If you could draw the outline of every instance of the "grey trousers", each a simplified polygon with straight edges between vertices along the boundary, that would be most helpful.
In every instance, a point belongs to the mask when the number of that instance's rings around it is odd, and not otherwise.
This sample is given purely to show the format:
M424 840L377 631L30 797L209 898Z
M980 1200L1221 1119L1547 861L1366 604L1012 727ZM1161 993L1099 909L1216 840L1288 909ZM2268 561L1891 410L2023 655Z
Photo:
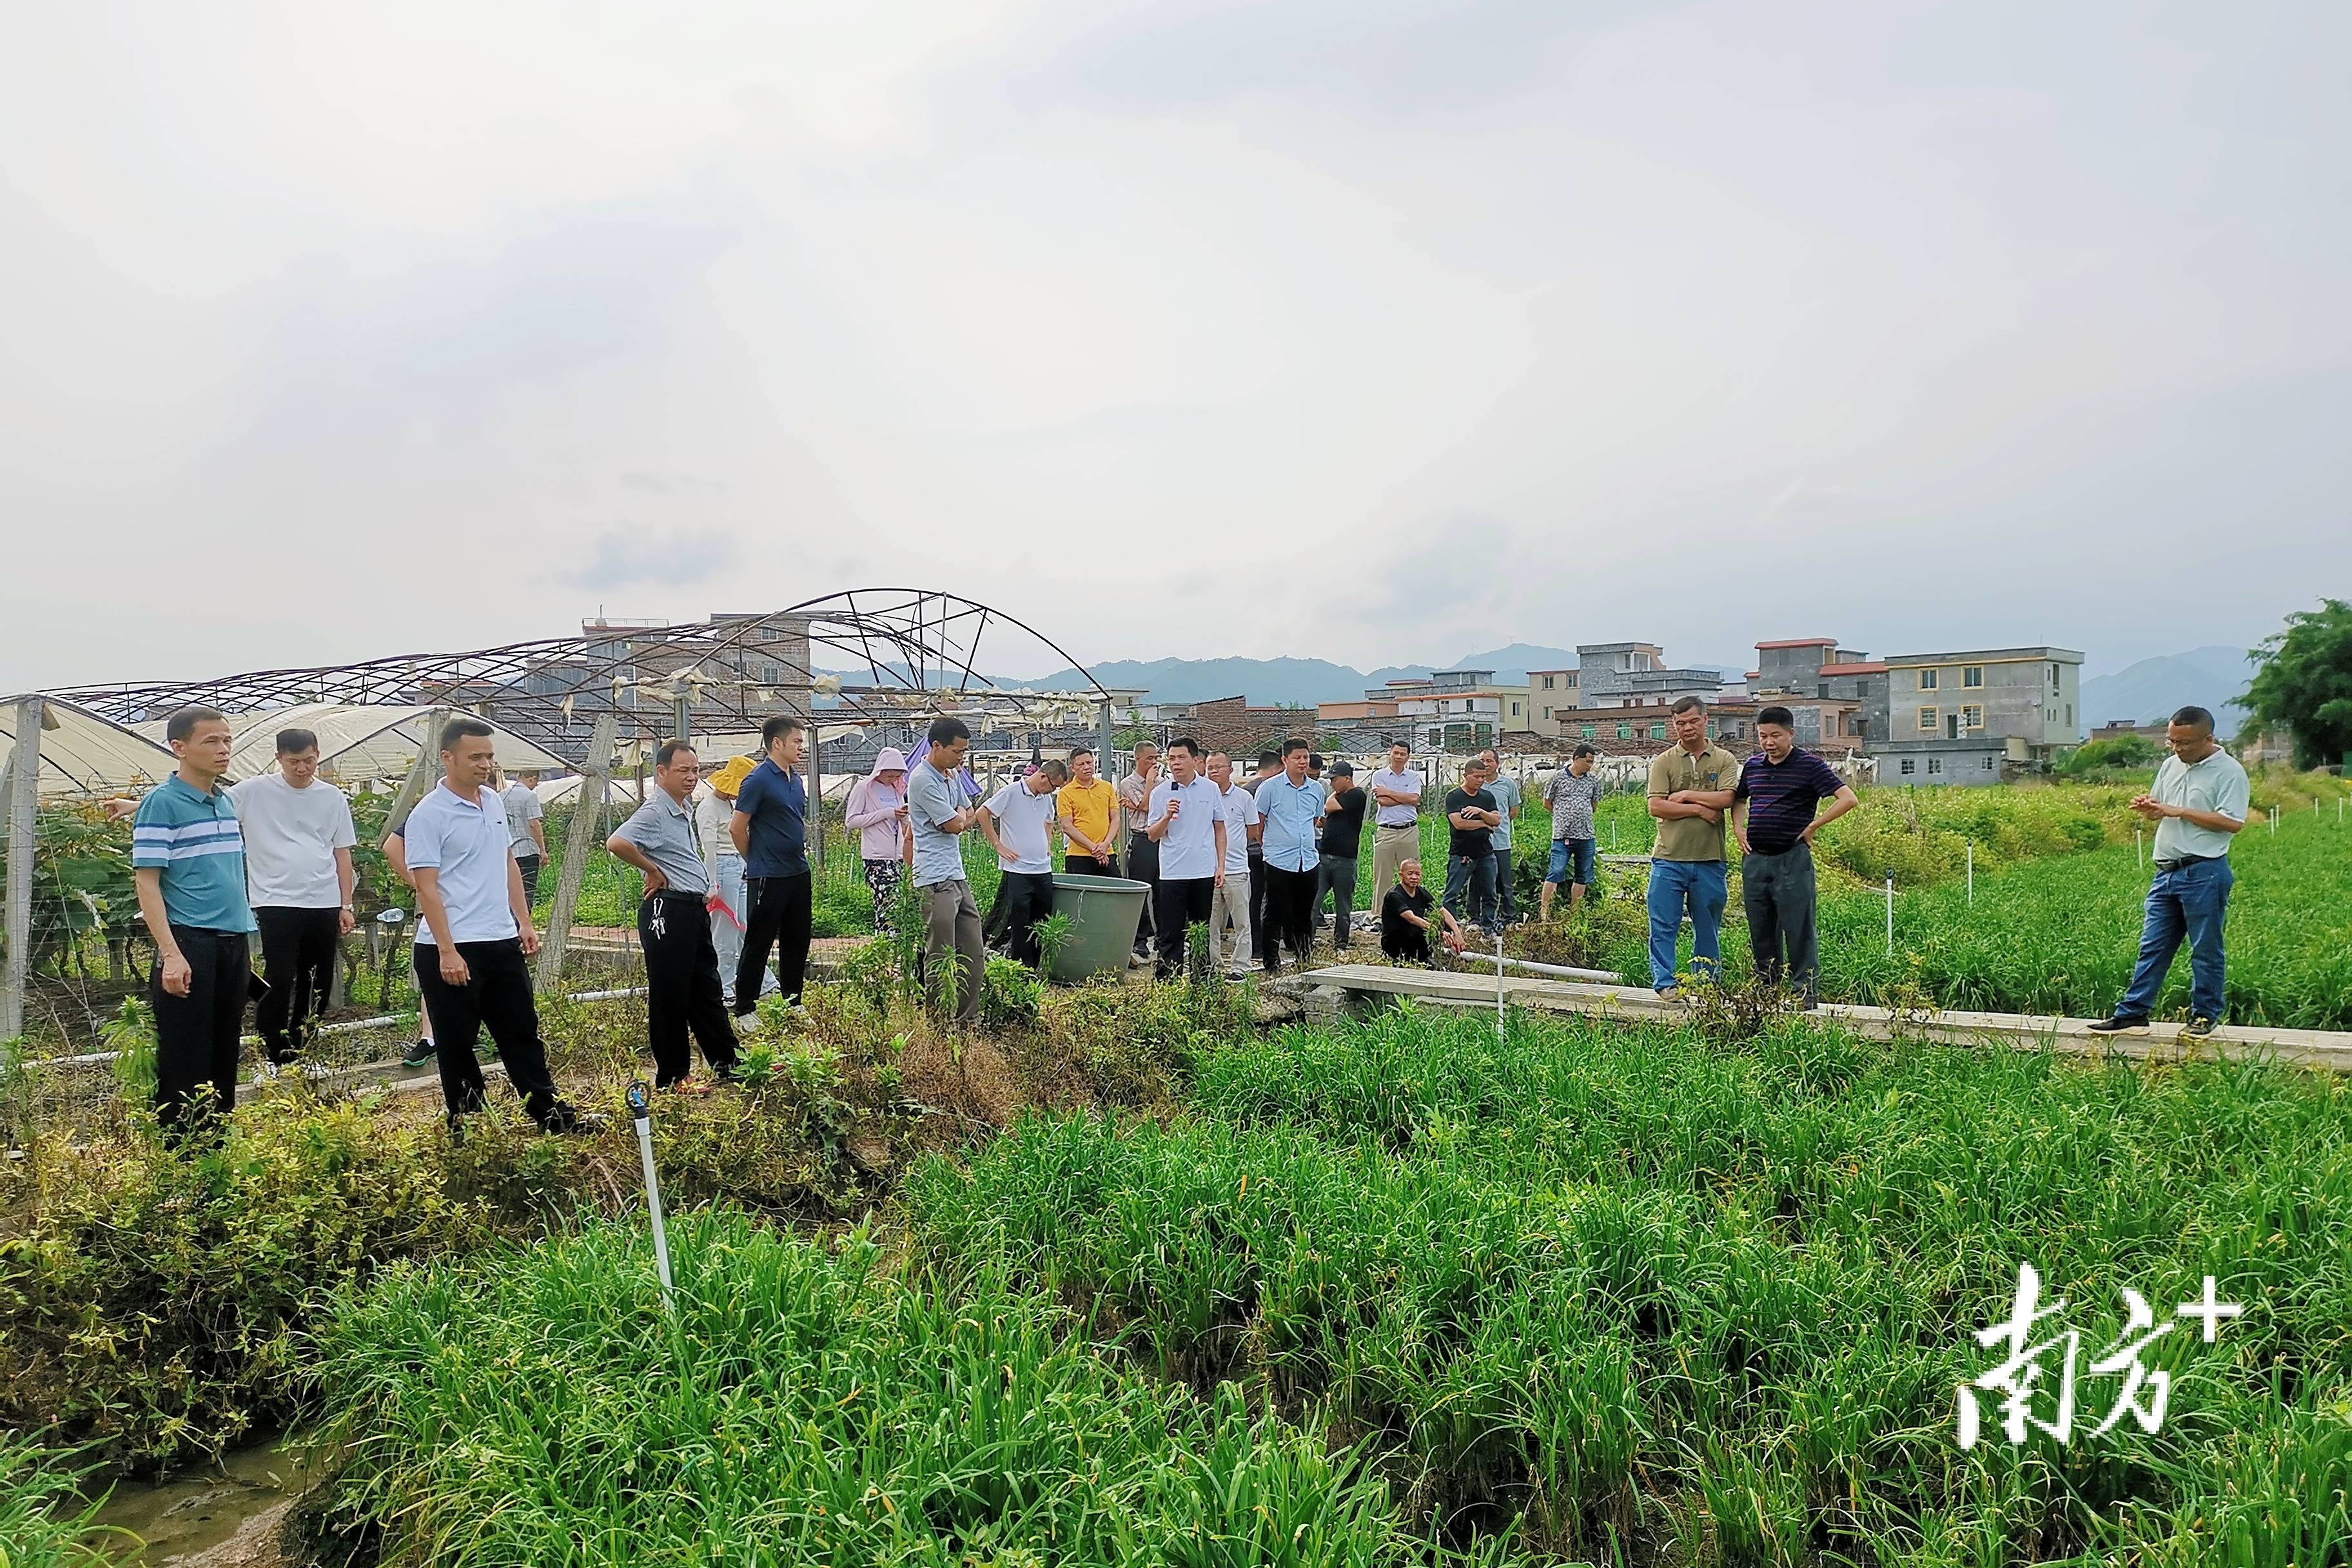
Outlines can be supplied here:
M953 1020L962 1024L974 1023L980 1016L985 961L982 915L967 881L956 878L920 888L926 919L924 952L927 973L934 999L945 1003L940 994L949 973L956 973Z
M1332 900L1335 913L1334 949L1343 949L1349 945L1351 921L1355 917L1354 902L1359 864L1356 858L1327 853L1320 855L1318 866L1319 883L1318 896L1328 895ZM1371 924L1377 929L1379 916L1375 913L1370 917Z
M1801 993L1808 1006L1818 1000L1818 950L1816 922L1816 872L1810 847L1801 842L1780 854L1748 854L1741 859L1743 905L1749 929L1755 976L1762 983L1780 984L1784 980Z

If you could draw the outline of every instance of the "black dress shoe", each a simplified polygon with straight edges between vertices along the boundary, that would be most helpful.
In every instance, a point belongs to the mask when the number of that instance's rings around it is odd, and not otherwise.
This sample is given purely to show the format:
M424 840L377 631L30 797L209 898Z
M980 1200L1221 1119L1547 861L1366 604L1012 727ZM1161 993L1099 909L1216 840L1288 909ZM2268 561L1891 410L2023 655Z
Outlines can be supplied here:
M2091 1032L2105 1034L2116 1034L2145 1029L2149 1020L2144 1016L2117 1016L2091 1023L2089 1026Z

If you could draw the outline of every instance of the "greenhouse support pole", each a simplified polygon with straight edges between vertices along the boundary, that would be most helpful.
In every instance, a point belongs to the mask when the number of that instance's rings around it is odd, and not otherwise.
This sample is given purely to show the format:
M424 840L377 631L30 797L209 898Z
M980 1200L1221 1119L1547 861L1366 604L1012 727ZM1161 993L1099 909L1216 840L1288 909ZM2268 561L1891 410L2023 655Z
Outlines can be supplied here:
M1099 731L1097 760L1097 778L1109 781L1115 791L1119 781L1113 755L1115 737L1113 705L1107 699L1097 706L1097 721ZM1113 864L1113 875L1119 875L1125 864L1122 841L1125 835L1125 812L1115 804L1112 814L1112 843L1121 852Z
M438 733L451 716L448 709L436 708L428 714L419 754L385 816L387 835L401 832L412 810L442 771L439 762Z
M592 844L595 839L606 797L606 779L617 736L617 714L610 710L598 716L588 744L580 790L574 800L571 823L566 832L563 861L551 909L550 923L538 959L536 981L541 991L550 990L558 983Z
M14 745L7 774L7 859L5 887L5 970L0 970L0 1040L12 1039L22 1034L25 1001L29 974L32 935L32 878L36 850L40 732L43 704L38 697L25 697L16 704Z
M804 817L804 835L807 859L812 871L822 871L824 863L824 838L822 794L821 743L818 729L813 716L808 725L805 763L808 773Z

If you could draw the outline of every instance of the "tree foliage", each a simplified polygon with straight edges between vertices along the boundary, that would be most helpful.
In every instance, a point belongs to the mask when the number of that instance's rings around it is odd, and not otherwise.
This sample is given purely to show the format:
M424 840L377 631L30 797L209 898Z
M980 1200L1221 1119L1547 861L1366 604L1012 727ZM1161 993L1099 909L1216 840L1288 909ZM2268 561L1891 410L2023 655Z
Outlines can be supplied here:
M2318 610L2291 613L2285 628L2264 640L2253 652L2261 663L2242 702L2249 713L2249 732L2282 726L2294 733L2297 766L2310 768L2336 764L2352 753L2352 604L2327 598Z

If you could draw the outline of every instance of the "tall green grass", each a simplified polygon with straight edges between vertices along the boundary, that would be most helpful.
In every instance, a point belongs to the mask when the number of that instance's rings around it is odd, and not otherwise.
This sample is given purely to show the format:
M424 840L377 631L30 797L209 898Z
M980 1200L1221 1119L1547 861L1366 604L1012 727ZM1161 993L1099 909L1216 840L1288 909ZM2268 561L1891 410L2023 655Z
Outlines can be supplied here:
M405 1269L341 1311L325 1340L327 1375L359 1446L340 1493L343 1510L384 1531L387 1561L447 1564L646 1563L1024 1565L1109 1563L1363 1565L1422 1563L1431 1556L1398 1522L1385 1488L1314 1431L1250 1409L1233 1388L1199 1402L1179 1389L1121 1375L1090 1350L1083 1324L1046 1299L978 1276L947 1289L933 1277L906 1274L862 1231L823 1246L774 1235L739 1215L709 1212L674 1223L679 1314L666 1320L641 1233L602 1225L476 1269Z
M2345 1563L2352 1555L2352 1089L2332 1079L2242 1067L2099 1070L2047 1056L1873 1045L1798 1026L1738 1050L1670 1032L1520 1020L1500 1045L1487 1024L1406 1015L1359 1029L1289 1033L1202 1064L1195 1121L1028 1121L962 1169L934 1162L912 1178L907 1198L930 1257L994 1270L1089 1308L1141 1369L1205 1388L1239 1379L1283 1408L1367 1439L1409 1503L1457 1535L1516 1523L1539 1551L1631 1562L1993 1563L2032 1560ZM2116 1384L2087 1382L2074 1445L1956 1448L1955 1387L1983 1367L1969 1331L2004 1314L2021 1261L2070 1300L2088 1363L2121 1328L2123 1286L2165 1305L2196 1297L2207 1272L2249 1310L2211 1348L2176 1330L2146 1358L2177 1379L2165 1430L2086 1438Z
M80 1500L75 1472L61 1456L45 1450L26 1435L0 1431L0 1568L98 1568L109 1560L92 1544L95 1507Z

